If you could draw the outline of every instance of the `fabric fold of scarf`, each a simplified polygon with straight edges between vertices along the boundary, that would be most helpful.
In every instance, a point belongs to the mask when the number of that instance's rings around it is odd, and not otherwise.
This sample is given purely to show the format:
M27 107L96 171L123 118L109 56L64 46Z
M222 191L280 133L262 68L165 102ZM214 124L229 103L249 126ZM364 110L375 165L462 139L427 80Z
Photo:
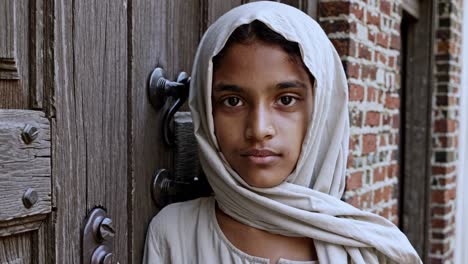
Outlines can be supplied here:
M310 237L314 239L320 263L347 263L351 260L356 263L422 263L420 259L406 237L394 224L382 217L358 209L340 200L345 188L345 176L349 137L348 104L348 90L347 81L340 58L329 39L317 23L307 15L299 10L284 4L266 1L246 4L233 9L218 19L205 33L198 48L193 68L189 99L189 103L192 113L195 135L198 142L201 164L210 184L213 188L218 205L226 214L247 225L281 235ZM257 19L290 41L298 42L304 63L316 80L314 89L314 109L307 131L296 168L283 183L272 188L256 188L248 185L228 164L220 151L215 135L211 100L213 69L212 58L220 52L232 32L241 25L250 23Z

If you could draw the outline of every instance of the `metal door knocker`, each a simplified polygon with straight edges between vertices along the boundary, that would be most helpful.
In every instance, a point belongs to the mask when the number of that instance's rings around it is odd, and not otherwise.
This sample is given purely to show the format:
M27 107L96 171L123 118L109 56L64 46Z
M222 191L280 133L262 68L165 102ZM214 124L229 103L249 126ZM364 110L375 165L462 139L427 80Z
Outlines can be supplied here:
M111 264L113 255L112 251L113 245L113 238L115 234L115 230L113 226L112 221L107 215L105 210L102 208L94 208L87 217L83 231L83 246L82 244L83 263L90 264Z
M169 146L173 146L174 142L174 137L172 131L171 122L174 115L187 99L189 94L190 78L186 72L180 72L176 81L171 81L166 79L164 70L158 67L151 73L149 85L149 100L153 107L157 110L161 109L169 98L173 98L173 103L164 114L162 128L163 141Z
M177 81L170 81L165 78L163 68L157 68L151 72L148 95L150 102L155 109L160 111L169 99L173 102L168 108L163 117L162 130L163 141L171 148L174 163L172 172L166 169L157 169L153 175L151 187L151 192L154 203L159 209L171 203L192 199L212 193L205 176L200 174L196 140L193 134L193 125L190 113L186 112L176 112L189 96L190 77L184 72L179 73Z

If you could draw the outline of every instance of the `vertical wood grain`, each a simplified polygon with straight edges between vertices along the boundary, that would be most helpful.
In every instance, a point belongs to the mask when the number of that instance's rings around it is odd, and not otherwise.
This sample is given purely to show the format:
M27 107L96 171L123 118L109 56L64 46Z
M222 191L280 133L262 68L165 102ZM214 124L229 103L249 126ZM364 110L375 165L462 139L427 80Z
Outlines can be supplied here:
M56 263L81 263L81 256L80 233L84 217L86 213L86 154L83 119L82 100L81 93L75 89L73 78L75 69L74 60L75 56L73 46L74 38L74 15L72 2L64 0L56 0L55 4L55 33L54 51L55 99L56 117L52 119L52 128L53 182L53 199L56 210L53 214L55 221L55 243L56 253L55 257Z
M27 264L32 263L31 249L32 245L31 240L31 232L26 232L28 233L23 233L16 235L11 236L2 238L0 236L0 263L16 263Z
M44 0L29 0L19 1L5 0L0 2L0 108L29 109L42 109L44 98L44 68L46 68L44 61L44 32L45 28L43 12Z
M54 198L58 209L55 214L56 222L56 263L81 263L81 231L84 219L89 211L96 206L101 206L107 209L108 214L113 221L116 232L114 239L114 262L126 263L128 254L127 237L127 119L127 1L101 1L89 2L56 0L55 5L55 16L56 20L54 48L55 80L55 111L56 115L53 119L54 143L53 152L54 164L53 168Z
M206 19L205 23L203 27L203 31L205 31L212 23L216 21L216 19L231 9L242 4L242 0L228 0L224 1L210 0L207 0L203 1L205 13L206 13Z
M149 103L147 95L148 76L156 66L163 67L166 71L168 79L174 80L179 71L185 71L190 74L196 48L199 42L202 22L201 3L197 1L134 0L131 5L131 86L129 90L131 97L131 123L130 134L131 140L130 163L131 205L128 212L132 217L130 246L133 257L128 263L141 263L147 225L157 211L151 199L150 189L153 172L159 168L171 168L171 150L164 146L160 134L163 110L156 111Z

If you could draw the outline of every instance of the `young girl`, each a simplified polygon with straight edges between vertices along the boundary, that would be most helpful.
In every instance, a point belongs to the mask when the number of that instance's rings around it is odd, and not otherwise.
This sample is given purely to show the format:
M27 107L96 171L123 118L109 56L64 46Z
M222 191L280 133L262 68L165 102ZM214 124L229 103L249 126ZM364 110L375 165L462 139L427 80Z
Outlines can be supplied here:
M144 263L422 263L405 236L389 221L379 216L359 210L340 200L344 190L346 161L348 152L348 133L347 83L340 59L326 35L315 21L295 8L275 2L255 2L235 8L218 19L206 32L199 46L193 68L189 102L194 124L194 132L198 142L201 163L215 196L166 206L151 222L147 236Z

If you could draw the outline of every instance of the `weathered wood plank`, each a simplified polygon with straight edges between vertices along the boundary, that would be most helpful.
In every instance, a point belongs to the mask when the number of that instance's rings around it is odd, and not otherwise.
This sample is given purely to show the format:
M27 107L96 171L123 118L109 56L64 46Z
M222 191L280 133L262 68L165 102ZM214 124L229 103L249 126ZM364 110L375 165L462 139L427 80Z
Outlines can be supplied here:
M228 11L233 8L242 4L242 0L228 0L224 1L210 0L206 0L202 3L204 4L203 10L204 8L206 15L206 20L205 24L202 28L204 32L215 20Z
M14 80L19 78L18 69L16 61L15 50L15 36L14 32L15 28L14 0L5 0L0 2L0 79L10 79Z
M88 210L100 205L104 206L113 222L116 233L114 238L113 261L126 262L128 257L128 237L127 224L128 220L127 205L127 92L127 21L126 0L109 0L92 2L77 1L74 6L75 10L75 58L75 89L83 95L83 119L75 121L84 123L84 131L86 152L82 154L86 156L87 205Z
M50 218L47 218L47 215L35 215L28 217L15 219L10 221L4 221L0 222L0 239L5 241L13 239L24 234L29 234L30 240L30 246L27 250L28 254L27 255L31 262L35 264L55 263L54 259L48 252L50 245L54 245L48 239L49 235L46 233L51 232L50 227L51 227ZM0 252L7 252L11 255L10 248L6 246L6 243L0 243ZM5 262L9 264L13 262Z
M51 211L51 189L50 176L51 178L50 132L49 121L45 117L43 112L24 110L0 110L0 221L8 220L40 213L47 213ZM27 145L22 138L23 128L27 125L37 128L38 134L37 139ZM37 194L37 202L30 208L26 208L22 201L23 195L28 188L32 188Z
M43 10L44 0L29 0L21 1L5 0L0 2L0 108L6 108L25 109L29 108L36 109L42 109L43 105L44 77L44 20Z
M56 16L55 67L56 117L53 122L54 132L54 181L57 207L56 242L56 263L81 263L81 244L80 237L82 224L87 213L96 206L104 206L112 220L116 231L113 250L115 262L126 263L128 258L127 203L127 91L127 1L107 1L90 2L76 1L55 1Z
M200 1L190 1L138 0L132 2L132 59L131 86L129 90L131 94L131 145L130 176L132 201L129 213L132 217L132 223L130 228L131 238L131 253L134 259L129 259L128 263L141 263L147 225L157 211L151 199L150 187L153 172L158 168L171 168L171 159L170 150L165 147L161 139L160 130L163 111L155 111L149 103L147 96L147 83L150 72L157 66L163 67L166 71L169 79L174 79L180 70L190 73L195 53L201 34L201 6Z
M44 14L44 4L43 0L30 0L29 13L29 37L28 41L29 45L29 64L31 73L30 76L30 107L33 109L42 109L44 101L44 77L45 67L47 67L44 62L44 27L45 23Z
M32 263L31 246L32 248L31 238L31 234L30 232L24 233L9 237L0 238L0 263L5 264L27 264Z
M0 221L0 237L10 236L16 234L37 230L43 225L43 221L46 219L46 215L40 214L39 215L27 216L29 217L15 219L7 221Z
M55 37L54 46L55 102L56 116L52 120L52 158L54 162L52 163L53 206L58 209L52 212L55 223L55 263L81 263L80 229L86 213L86 150L85 146L82 101L81 91L75 89L73 79L74 75L73 26L74 16L72 2L65 0L57 0L54 2L55 8Z

